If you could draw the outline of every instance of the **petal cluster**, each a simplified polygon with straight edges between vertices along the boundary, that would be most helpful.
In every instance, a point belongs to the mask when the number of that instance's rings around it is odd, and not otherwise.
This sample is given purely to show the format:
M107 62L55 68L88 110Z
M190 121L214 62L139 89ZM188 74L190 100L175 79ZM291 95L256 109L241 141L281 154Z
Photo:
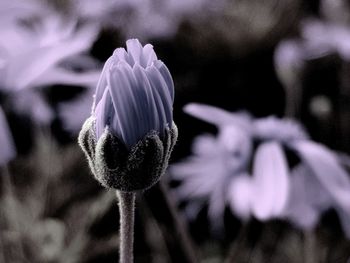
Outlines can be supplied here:
M174 88L173 81L168 69L162 61L158 60L154 51L152 45L148 44L143 47L137 39L131 39L126 42L127 50L120 48L116 49L112 55L105 64L98 83L95 96L95 100L93 108L93 115L96 119L96 135L99 139L107 127L116 136L120 138L126 145L129 148L136 143L151 131L156 131L162 135L167 127L171 128L173 119L172 113L174 96Z

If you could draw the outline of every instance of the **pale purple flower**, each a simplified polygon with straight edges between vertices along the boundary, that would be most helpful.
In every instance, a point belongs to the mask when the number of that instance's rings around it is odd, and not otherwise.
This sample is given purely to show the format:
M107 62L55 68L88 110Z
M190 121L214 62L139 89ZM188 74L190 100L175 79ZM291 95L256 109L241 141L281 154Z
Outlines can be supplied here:
M197 104L191 104L185 107L185 111L194 116L217 126L219 130L218 136L201 136L194 142L193 155L186 160L174 165L170 170L174 178L182 180L182 184L174 191L180 199L188 199L190 203L188 209L195 208L198 212L203 204L207 203L209 207L209 214L214 224L219 224L225 208L228 204L235 215L247 221L252 215L261 221L277 218L290 220L298 226L305 228L313 228L323 211L332 207L337 210L345 232L349 233L347 221L350 217L350 180L349 176L339 162L335 153L323 146L310 140L302 126L292 120L269 117L254 119L240 113L230 113L212 106ZM292 152L301 160L295 167L290 167L287 160L286 149ZM254 140L259 144L253 152L251 145ZM210 215L210 211L215 211L215 215ZM252 164L251 171L248 164Z
M45 12L46 9L47 11L47 4L46 6L43 2L36 0L2 0L0 3L0 21L2 26L8 23L12 23L17 21L16 20L31 16L40 14L41 12Z
M350 27L339 24L336 24L314 19L308 19L303 22L302 27L302 35L306 42L316 47L323 47L324 49L328 48L330 52L335 52L339 54L344 60L350 60L350 46L349 42L350 38Z
M294 68L299 67L306 61L315 58L319 58L331 53L338 53L343 59L348 60L350 52L350 46L349 42L350 36L350 28L347 26L313 18L309 18L302 20L300 27L301 37L288 39L281 41L275 52L275 64L277 68L292 67Z
M301 36L300 38L293 38L284 40L280 42L275 51L274 59L276 71L278 74L281 80L286 86L291 85L295 85L296 78L300 77L299 75L305 64L305 62L316 58L324 57L329 54L336 53L346 61L350 59L350 30L349 26L329 22L313 18L307 18L302 21L300 26Z
M344 61L349 61L350 57L350 27L346 25L314 18L307 18L302 20L300 27L301 36L298 38L290 38L281 41L275 50L274 59L275 69L278 76L284 86L288 98L286 108L286 114L289 116L299 116L301 105L301 100L303 92L301 80L305 66L310 60L321 58L331 54L338 54Z
M10 92L14 92L42 85L55 84L60 84L60 79L71 77L74 72L68 72L59 66L66 59L86 51L90 48L98 32L95 25L87 24L76 29L76 21L72 19L66 19L55 14L48 13L30 28L21 24L15 23L5 27L0 27L0 32L2 36L0 40L1 76L1 85L3 89ZM62 75L57 79L57 71ZM74 75L80 75L76 73Z
M152 45L148 44L143 47L137 39L131 39L126 42L127 50L120 48L116 49L113 54L107 61L104 66L100 79L97 85L93 110L93 115L96 119L96 134L98 139L107 128L115 135L125 143L129 148L151 131L156 131L163 135L166 128L171 128L173 119L174 84L169 71L163 62L158 60Z
M208 216L215 230L222 228L224 210L227 203L227 186L234 177L246 173L252 149L252 143L250 132L251 119L248 114L242 113L234 115L217 108L206 105L190 104L183 109L188 113L194 116L219 126L219 132L217 137L210 135L202 135L197 137L193 144L193 155L181 162L170 166L170 172L173 178L182 181L181 187L175 189L176 197L180 200L189 200L191 201L186 208L186 214L192 219L195 217L205 204L208 204ZM230 122L233 125L225 125Z
M27 114L37 123L41 125L47 125L54 119L54 113L42 96L41 89L46 86L57 84L91 87L98 82L99 70L94 67L90 70L85 67L86 71L81 73L75 72L71 66L75 60L79 60L81 55L89 50L98 33L99 27L92 23L79 24L76 18L64 16L43 2L33 1L1 1L0 8L0 36L0 87L2 92L6 94L6 104L11 110L20 114ZM2 122L5 130L7 125L4 117ZM7 133L8 141L12 141L11 134Z

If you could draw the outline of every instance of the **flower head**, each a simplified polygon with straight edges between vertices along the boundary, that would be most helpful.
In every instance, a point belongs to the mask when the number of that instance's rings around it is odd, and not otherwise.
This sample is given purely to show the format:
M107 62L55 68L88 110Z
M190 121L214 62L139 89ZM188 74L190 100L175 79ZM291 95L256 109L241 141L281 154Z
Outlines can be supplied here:
M87 156L93 173L103 185L125 191L134 191L148 188L156 182L164 172L177 137L177 131L173 119L172 111L174 96L174 87L172 78L166 66L157 58L152 46L148 44L143 47L137 39L127 40L127 50L120 48L116 49L113 54L106 62L98 82L93 106L92 115L85 123L79 137L80 144Z
M148 44L143 47L137 39L132 39L127 41L127 51L122 48L116 49L113 54L107 61L104 67L97 87L93 109L93 115L96 119L96 135L99 139L107 126L112 133L120 138L126 145L129 148L148 133L151 130L157 131L163 136L166 127L172 128L172 111L174 96L174 85L170 74L164 63L158 60L152 46Z

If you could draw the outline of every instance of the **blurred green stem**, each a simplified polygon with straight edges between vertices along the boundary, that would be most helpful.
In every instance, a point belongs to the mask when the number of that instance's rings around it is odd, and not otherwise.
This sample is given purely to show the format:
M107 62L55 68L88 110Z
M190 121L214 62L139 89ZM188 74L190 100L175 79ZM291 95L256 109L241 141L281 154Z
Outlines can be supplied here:
M239 253L244 254L245 250L242 248L244 248L244 244L246 241L248 233L248 223L247 223L243 225L242 226L239 231L238 235L232 243L228 252L228 254L225 260L225 263L230 263L235 262L235 259L239 256L237 256Z
M304 262L307 263L318 263L317 250L317 238L315 232L316 231L310 230L308 231L304 231Z
M158 224L164 238L172 262L191 263L196 263L198 262L196 249L189 234L185 223L178 211L173 199L169 195L168 187L162 179L160 182L144 193L144 199Z
M119 200L120 224L120 263L133 263L133 253L134 231L134 220L135 198L135 194L133 193L117 191L117 196Z
M17 248L17 252L19 257L23 260L25 259L23 245L21 235L19 219L20 217L16 197L15 191L12 184L12 180L10 171L8 166L4 165L1 169L2 183L2 195L3 195L2 199L8 202L7 206L13 208L5 213L4 213L6 223L10 224L6 227L9 227L11 231L15 231L18 235L18 239L14 243ZM5 259L7 257L4 255Z

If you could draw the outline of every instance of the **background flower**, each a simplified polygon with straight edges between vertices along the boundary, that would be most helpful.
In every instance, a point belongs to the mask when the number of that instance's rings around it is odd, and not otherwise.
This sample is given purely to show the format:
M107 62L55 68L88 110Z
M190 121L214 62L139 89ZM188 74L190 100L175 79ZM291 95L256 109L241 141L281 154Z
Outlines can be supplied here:
M217 125L219 129L218 137L200 136L193 147L193 156L181 163L173 165L171 171L175 179L179 179L183 182L176 191L181 200L186 199L190 202L189 207L193 212L191 203L194 202L195 211L199 210L198 205L208 201L209 207L208 211L212 224L221 224L226 204L230 204L232 211L245 220L252 216L263 221L275 218L288 219L300 226L314 227L321 213L332 207L336 208L342 221L350 212L347 202L350 191L350 180L348 174L341 166L333 152L320 144L311 141L301 126L292 120L270 117L254 119L244 118L239 114L230 113L220 109L206 105L196 104L190 104L185 108L188 113ZM294 169L288 162L287 151L293 151L298 158L300 163ZM251 147L245 147L247 141L251 146L253 141L257 142L256 150L252 151ZM246 122L244 126L237 122L240 118ZM347 225L343 224L344 232L348 232ZM308 188L307 194L303 186ZM300 187L302 181L305 185ZM323 193L325 197L319 198ZM215 149L227 149L219 151ZM251 170L249 164L253 164Z
M44 4L40 4L36 1L31 1L22 6L22 1L4 1L0 7L0 12L6 14L1 19L3 25L0 29L1 38L0 43L0 87L4 100L2 104L6 112L13 112L19 115L26 115L39 125L49 126L55 118L55 112L45 97L44 92L49 86L61 84L75 86L92 87L98 82L99 70L96 61L93 67L87 68L86 64L78 71L74 68L78 65L77 61L82 60L82 55L90 49L97 35L99 29L96 24L78 24L77 19L60 13L52 7ZM81 114L88 117L89 111Z

